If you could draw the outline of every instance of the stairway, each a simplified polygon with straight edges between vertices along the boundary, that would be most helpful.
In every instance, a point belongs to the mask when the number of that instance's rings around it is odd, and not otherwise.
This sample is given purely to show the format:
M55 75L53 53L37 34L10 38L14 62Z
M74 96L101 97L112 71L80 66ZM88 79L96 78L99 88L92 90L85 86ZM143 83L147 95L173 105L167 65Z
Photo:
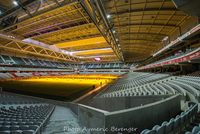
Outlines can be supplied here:
M48 123L44 129L45 130L41 133L44 134L84 134L81 130L79 124L78 125L78 120L72 111L68 108L60 106L56 106L54 111Z

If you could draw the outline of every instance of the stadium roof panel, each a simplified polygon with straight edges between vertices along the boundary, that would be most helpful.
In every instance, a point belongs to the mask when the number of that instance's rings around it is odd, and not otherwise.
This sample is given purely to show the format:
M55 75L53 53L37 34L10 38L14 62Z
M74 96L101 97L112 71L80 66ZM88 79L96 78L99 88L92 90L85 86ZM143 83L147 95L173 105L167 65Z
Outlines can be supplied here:
M182 11L177 9L171 0L133 0L135 1L127 0L123 1L111 0L92 1L86 0L87 1L67 0L54 0L56 1L48 0L44 1L30 0L31 1L22 0L16 6L10 1L1 1L0 6L6 8L0 18L2 22L0 31L9 35L11 35L21 40L29 38L33 39L51 46L56 46L69 52L90 50L94 49L113 48L112 52L107 53L98 51L97 53L84 53L84 56L88 57L99 55L100 52L102 57L104 55L111 55L111 57L107 56L100 62L112 60L130 62L142 61L151 56L156 52L179 36L198 23L197 17L190 16ZM77 61L84 61L86 60L80 59ZM92 57L91 59L87 61L93 61Z

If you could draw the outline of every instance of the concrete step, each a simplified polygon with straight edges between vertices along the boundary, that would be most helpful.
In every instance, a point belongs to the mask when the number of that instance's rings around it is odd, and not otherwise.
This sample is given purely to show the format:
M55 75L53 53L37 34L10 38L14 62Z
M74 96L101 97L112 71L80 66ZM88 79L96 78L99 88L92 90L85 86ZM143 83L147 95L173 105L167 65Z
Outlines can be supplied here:
M78 123L78 120L76 116L69 108L58 106L57 105L52 115L42 134L83 134L86 132L82 132L82 130Z

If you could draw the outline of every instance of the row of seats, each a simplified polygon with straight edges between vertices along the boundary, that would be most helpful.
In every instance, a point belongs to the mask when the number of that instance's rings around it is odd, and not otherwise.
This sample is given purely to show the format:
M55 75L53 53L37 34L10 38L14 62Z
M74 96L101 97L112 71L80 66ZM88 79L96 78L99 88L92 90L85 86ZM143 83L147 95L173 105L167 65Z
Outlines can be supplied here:
M147 129L144 130L140 133L143 134L166 134L175 133L173 134L178 133L183 133L183 129L189 124L193 122L198 111L198 104L194 103L190 102L192 103L189 103L190 106L189 107L186 111L182 112L179 116L178 114L175 118L170 119L170 121L165 121L159 126L160 125L155 125L151 130Z
M0 109L0 134L41 134L43 128L46 124L50 117L54 109L54 105L47 104L27 96L21 96L9 93L3 92L1 92L0 97L0 104L1 102Z
M200 123L199 126L195 126L192 130L190 133L189 131L184 134L200 134Z
M142 73L132 72L134 73L129 73L120 79L112 85L110 85L110 86L106 91L107 93L115 91L130 89L147 83L155 81L161 79L165 78L169 76L168 74L162 74L146 73Z
M3 134L11 133L20 134L33 134L38 131L39 131L39 129L44 123L49 115L52 111L54 107L52 105L48 105L44 104L46 105L37 105L21 106L15 107L11 106L9 107L5 107L5 106L0 108L0 133Z
M0 93L0 104L5 105L21 104L35 104L42 103L34 99L26 97L18 96L5 93Z
M71 68L71 65L67 63L63 63L59 62L49 61L36 59L26 58L16 57L14 56L0 55L0 64L3 65L13 65L28 66L46 67L61 68Z
M65 68L65 70L61 68L62 69L54 68L40 68L26 67L21 68L17 67L3 66L4 67L0 67L0 71L2 72L3 71L36 71L51 72L62 72L67 70ZM68 69L67 71L72 71L70 72L74 71L72 69Z
M151 64L155 64L163 62L169 60L179 57L180 57L189 53L197 49L198 48L189 48L191 49L186 49L186 51L185 52L181 52L174 54L176 55L170 56L161 60L157 61Z
M132 87L121 88L117 88L109 92L105 92L99 97L118 97L133 96L137 96L156 95L166 95L179 93L183 95L184 96L186 96L187 93L189 93L198 98L200 95L200 80L198 77L184 76L179 77L177 76L173 76L160 80L144 84L140 86Z
M106 69L110 68L113 69L131 69L129 68L135 65L131 63L123 64L125 63L109 63L103 64L105 63L99 64L69 64L65 62L58 62L43 60L37 59L25 58L12 56L4 55L0 55L0 65L12 65L29 66L45 67L62 68L71 68L88 69L99 69L97 68Z
M25 78L37 76L60 76L74 73L72 72L23 72L25 73L21 72L22 73L15 72L17 73L12 72L10 73L0 73L0 79L5 79L20 78L22 77Z
M81 69L86 69L84 68L89 69L99 69L97 68L106 69L111 69L109 68L114 69L118 69L119 68L124 69L128 69L132 66L134 66L134 64L128 63L127 64L121 63L108 63L96 64L90 63L92 64L85 64L79 65L80 70Z

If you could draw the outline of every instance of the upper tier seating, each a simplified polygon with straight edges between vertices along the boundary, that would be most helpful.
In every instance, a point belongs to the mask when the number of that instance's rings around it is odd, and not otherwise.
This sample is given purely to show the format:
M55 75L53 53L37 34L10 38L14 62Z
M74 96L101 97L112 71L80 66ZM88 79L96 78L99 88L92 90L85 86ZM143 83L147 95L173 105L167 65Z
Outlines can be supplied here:
M16 57L14 56L0 55L0 64L3 65L11 65L26 66L30 66L45 67L50 67L61 68L65 68L69 67L69 64L65 63L54 62L42 60L34 59L26 58Z
M169 134L171 133L176 134L174 133L182 134L187 125L193 122L194 122L194 121L196 117L196 115L198 111L198 104L192 103L188 109L180 114L181 115L178 115L174 118L170 119L170 121L166 122L168 121L163 122L159 127L159 125L155 125L151 130L146 129L141 132L141 134Z
M0 104L1 102L0 109L0 134L41 134L43 126L45 126L50 116L54 109L54 105L51 105L37 101L28 97L24 97L5 93L1 93L0 96Z
M93 63L95 64L91 63L93 64L86 64L80 65L81 70L82 69L87 69L85 68L90 69L111 69L109 68L114 69L120 69L118 68L125 69L129 69L130 68L132 64L127 63L129 64L119 63L105 63L99 64Z
M192 49L188 49L184 52L181 52L177 53L172 56L170 56L161 60L154 62L151 64L155 64L159 63L170 60L176 58L180 57L184 55L186 55L195 50L200 49L198 48L190 48Z

